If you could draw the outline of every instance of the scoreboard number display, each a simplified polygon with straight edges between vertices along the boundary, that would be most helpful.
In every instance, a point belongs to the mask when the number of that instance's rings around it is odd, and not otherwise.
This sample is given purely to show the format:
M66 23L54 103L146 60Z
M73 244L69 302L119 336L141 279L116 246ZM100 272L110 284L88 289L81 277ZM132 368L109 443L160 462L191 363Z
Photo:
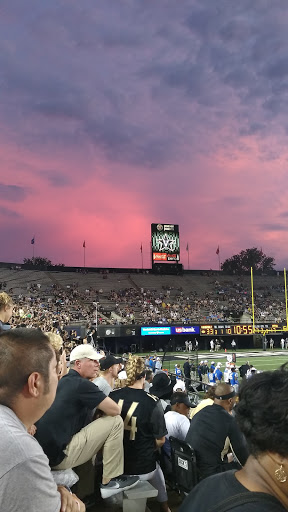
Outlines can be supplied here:
M208 324L206 325L200 325L200 335L205 336L232 336L253 335L253 324L232 324L216 325ZM265 331L265 329L269 328L271 332L275 331L279 328L278 324L268 325L259 324L255 324L255 331L257 328L257 332Z

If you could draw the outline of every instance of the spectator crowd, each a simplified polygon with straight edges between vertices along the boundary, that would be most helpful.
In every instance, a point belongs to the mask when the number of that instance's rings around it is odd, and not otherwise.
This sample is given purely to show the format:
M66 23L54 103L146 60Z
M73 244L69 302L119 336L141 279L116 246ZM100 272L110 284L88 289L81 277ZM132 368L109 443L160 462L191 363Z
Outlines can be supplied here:
M81 322L85 325L90 325L95 316L95 304L97 304L97 324L170 324L177 323L186 324L208 322L229 322L238 321L244 315L249 319L252 313L251 302L251 288L247 281L239 277L232 280L213 280L203 276L204 289L193 289L192 284L190 291L184 290L180 287L163 285L157 288L141 287L135 283L130 287L104 290L100 287L87 286L83 288L81 281L82 274L75 274L75 280L63 285L55 279L55 283L28 282L23 284L21 292L10 286L9 280L0 282L0 289L7 291L12 297L16 305L14 322L20 325L36 327L45 323L45 330L50 330L57 324L64 326L76 322ZM286 321L286 311L284 285L276 278L269 280L269 285L259 284L254 291L254 312L255 322L265 322L280 323ZM109 278L113 286L113 278L110 274Z

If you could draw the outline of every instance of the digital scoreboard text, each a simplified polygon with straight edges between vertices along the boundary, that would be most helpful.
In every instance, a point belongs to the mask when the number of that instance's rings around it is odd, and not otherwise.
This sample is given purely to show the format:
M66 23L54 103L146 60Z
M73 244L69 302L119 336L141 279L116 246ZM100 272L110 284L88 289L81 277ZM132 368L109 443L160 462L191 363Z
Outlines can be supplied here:
M205 325L200 325L200 336L231 336L248 335L253 335L253 324L223 324L215 325L207 324ZM279 329L280 326L277 324L272 324L267 325L261 324L255 324L255 329L259 330L260 333L266 329L269 328L271 331Z

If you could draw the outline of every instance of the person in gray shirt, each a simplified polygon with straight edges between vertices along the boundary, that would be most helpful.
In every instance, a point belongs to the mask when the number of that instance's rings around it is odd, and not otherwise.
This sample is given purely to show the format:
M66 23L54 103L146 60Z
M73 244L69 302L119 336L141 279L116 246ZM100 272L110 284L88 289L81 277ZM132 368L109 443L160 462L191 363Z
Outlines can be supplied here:
M37 512L41 511L50 512L85 512L85 506L77 497L62 486L57 487L53 479L47 458L37 440L27 432L36 421L40 419L53 402L55 397L58 380L58 363L53 349L47 336L38 329L11 329L0 334L0 451L1 455L0 470L0 510L7 512Z
M116 379L121 368L121 363L123 363L123 358L117 358L112 355L108 354L107 356L100 359L100 370L101 372L99 376L92 381L97 385L97 386L105 395L109 396L110 392L114 389L115 378Z

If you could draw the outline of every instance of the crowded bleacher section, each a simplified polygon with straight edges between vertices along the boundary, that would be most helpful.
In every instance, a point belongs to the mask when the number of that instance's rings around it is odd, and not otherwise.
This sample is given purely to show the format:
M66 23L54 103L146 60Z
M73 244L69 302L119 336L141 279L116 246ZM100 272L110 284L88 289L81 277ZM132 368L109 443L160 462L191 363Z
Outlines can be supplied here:
M51 272L25 270L19 269L0 269L0 288L12 296L16 307L14 311L14 324L37 327L40 323L46 330L52 330L56 323L63 326L79 321L89 326L95 319L95 311L97 306L97 323L110 325L133 324L181 324L230 321L238 320L244 315L251 317L251 284L248 276L202 275L162 276L154 276L144 273L101 273ZM255 322L280 322L286 319L284 284L281 276L256 276L254 286Z

